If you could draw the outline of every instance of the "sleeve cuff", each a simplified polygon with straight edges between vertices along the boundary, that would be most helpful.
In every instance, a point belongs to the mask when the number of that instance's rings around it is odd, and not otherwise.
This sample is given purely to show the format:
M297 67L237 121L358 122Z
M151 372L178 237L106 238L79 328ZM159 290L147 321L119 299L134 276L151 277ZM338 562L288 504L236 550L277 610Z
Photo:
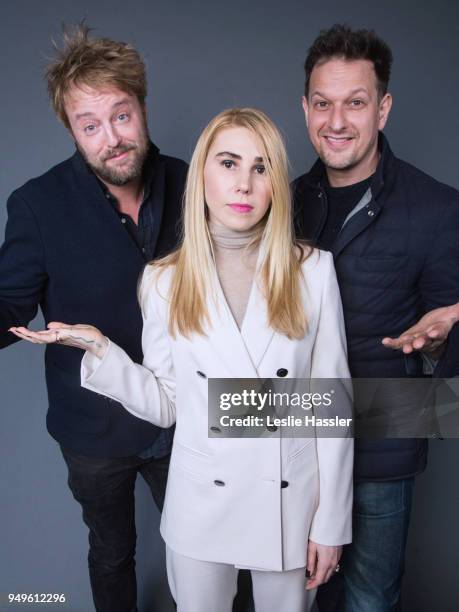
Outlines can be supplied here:
M107 354L111 351L113 344L108 337L107 339L108 343L106 350L102 359L98 357L94 354L88 351L85 352L81 363L81 384L84 386L86 382L90 382L92 377L96 374L98 370L107 360Z

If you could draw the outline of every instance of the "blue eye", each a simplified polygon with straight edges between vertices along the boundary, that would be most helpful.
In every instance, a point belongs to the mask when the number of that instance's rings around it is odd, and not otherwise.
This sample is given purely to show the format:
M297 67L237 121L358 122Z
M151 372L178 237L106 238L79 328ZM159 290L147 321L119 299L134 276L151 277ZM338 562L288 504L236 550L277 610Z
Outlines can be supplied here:
M119 121L124 121L128 119L129 115L126 113L120 113L117 118L118 118Z

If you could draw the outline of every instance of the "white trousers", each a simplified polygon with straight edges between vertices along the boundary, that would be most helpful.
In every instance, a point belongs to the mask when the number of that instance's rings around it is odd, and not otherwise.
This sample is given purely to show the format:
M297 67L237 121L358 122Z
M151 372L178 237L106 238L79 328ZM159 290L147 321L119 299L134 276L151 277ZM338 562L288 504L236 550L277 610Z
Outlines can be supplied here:
M210 562L197 560L178 554L166 545L166 559L168 580L171 592L176 603L178 612L231 612L234 598L236 594L238 569L229 564ZM309 612L315 597L315 591L305 591L305 568L281 572L251 570L255 612Z

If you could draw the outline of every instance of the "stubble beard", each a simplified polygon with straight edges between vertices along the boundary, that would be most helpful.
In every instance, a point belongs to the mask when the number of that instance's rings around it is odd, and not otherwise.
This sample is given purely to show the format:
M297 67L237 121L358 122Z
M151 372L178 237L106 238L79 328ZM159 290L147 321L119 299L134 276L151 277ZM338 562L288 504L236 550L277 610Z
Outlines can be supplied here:
M323 149L320 152L319 156L326 167L332 170L336 170L343 171L350 170L358 164L360 160L358 154L355 152L350 152L349 154L343 155L330 153L330 152Z
M124 186L132 181L140 179L142 175L145 162L149 148L149 137L147 128L145 125L141 136L137 142L131 142L121 143L118 147L108 150L101 159L95 160L89 158L77 143L77 147L87 164L98 177L104 182L114 186ZM128 151L133 151L134 153L126 163L119 166L111 166L106 163L111 157Z
M331 170L342 172L351 171L361 164L365 164L372 154L373 147L377 145L377 136L376 138L376 145L372 140L367 146L365 150L361 150L355 149L348 152L339 153L334 153L326 149L326 147L322 145L317 152L325 167Z

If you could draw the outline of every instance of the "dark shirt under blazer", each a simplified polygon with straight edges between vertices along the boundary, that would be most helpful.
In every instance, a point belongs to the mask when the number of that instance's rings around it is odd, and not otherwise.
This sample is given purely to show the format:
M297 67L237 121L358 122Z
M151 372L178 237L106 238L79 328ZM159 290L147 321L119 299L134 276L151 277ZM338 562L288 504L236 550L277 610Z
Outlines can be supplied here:
M12 194L8 201L8 219L4 244L0 250L0 348L4 347L18 340L6 330L12 326L27 325L35 316L40 305L46 323L53 321L64 321L70 324L85 323L95 325L126 350L133 360L141 363L143 358L141 346L142 318L137 299L137 282L145 264L143 254L121 223L116 211L107 200L94 173L88 167L77 151L71 158L59 164L40 177L31 180ZM47 426L50 433L59 443L75 452L91 456L109 457L126 456L140 452L153 445L161 429L131 415L120 405L80 387L80 367L83 351L55 344L47 346L45 354L46 376L49 400ZM180 230L179 223L187 165L182 160L162 155L152 144L148 160L152 179L150 196L159 230L154 248L155 257L165 254L177 245Z

